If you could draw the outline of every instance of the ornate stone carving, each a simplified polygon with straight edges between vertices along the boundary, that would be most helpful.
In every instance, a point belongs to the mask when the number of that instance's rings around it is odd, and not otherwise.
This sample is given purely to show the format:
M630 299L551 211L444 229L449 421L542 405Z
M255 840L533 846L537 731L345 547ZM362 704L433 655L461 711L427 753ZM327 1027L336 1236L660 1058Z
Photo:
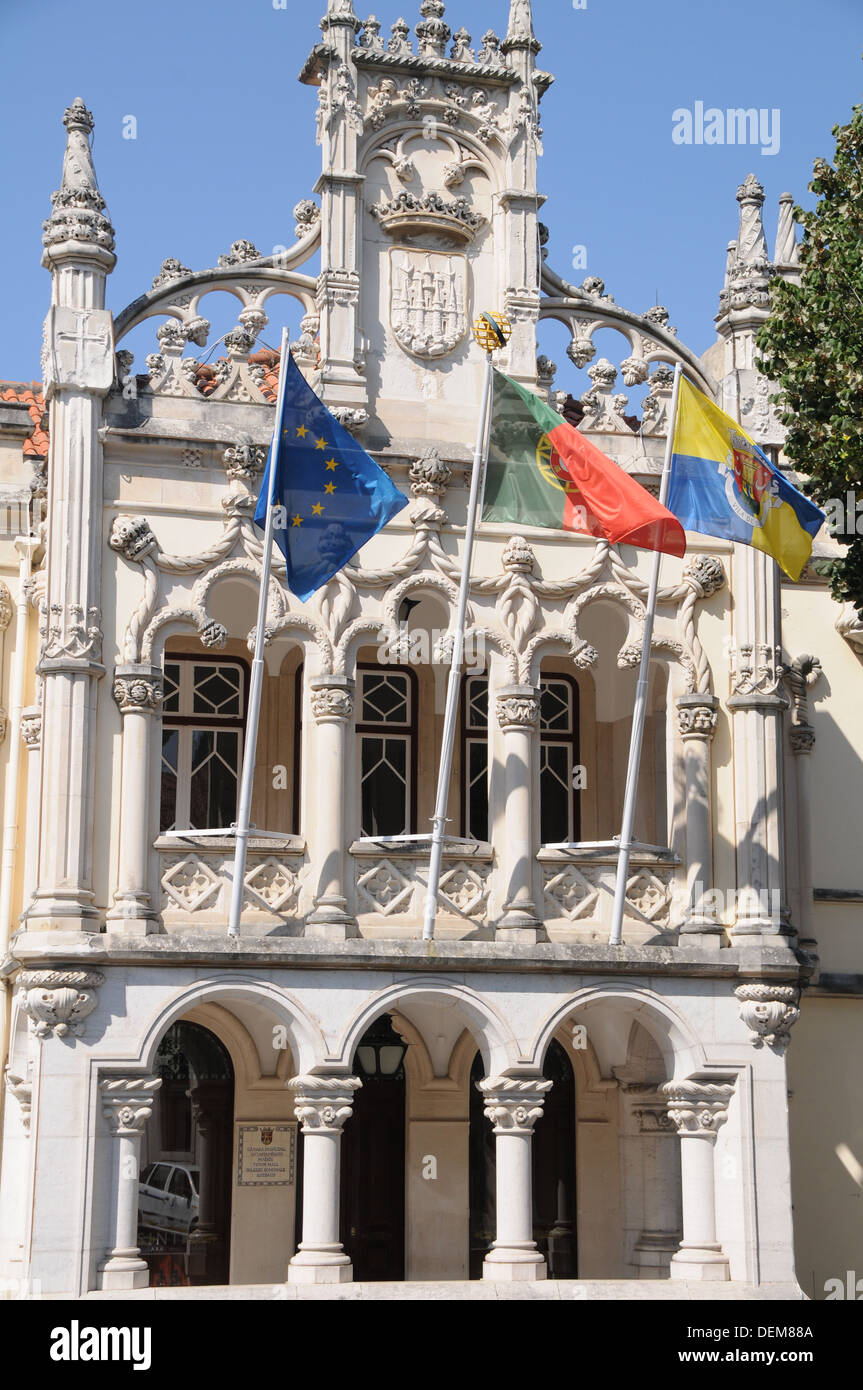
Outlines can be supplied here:
M784 1052L790 1040L790 1030L800 1016L799 1004L800 992L797 986L762 983L740 985L734 990L739 1003L741 1020L751 1033L751 1040L756 1047L767 1045L779 1052Z
M387 50L391 55L400 57L413 54L410 38L410 27L403 18L399 18L391 27L392 36L387 45Z
M718 701L715 697L693 696L684 696L677 699L677 718L679 731L685 742L688 738L711 740L716 730Z
M476 62L474 53L471 47L471 35L463 25L454 33L451 56L454 61L472 63Z
M810 754L814 748L816 737L814 729L809 725L809 706L808 691L818 680L822 672L821 664L817 657L807 654L803 654L794 659L790 664L784 667L784 677L792 702L790 739L792 750L795 754Z
M84 1021L97 1007L97 988L104 983L104 975L97 969L58 968L28 968L18 975L16 998L18 1005L30 1020L35 1035L41 1039L52 1037L81 1036L84 1031Z
M303 199L296 204L293 210L293 215L295 219L295 234L298 239L306 236L320 223L321 215L321 208L312 199Z
M269 856L265 861L254 865L246 874L244 880L247 899L253 906L277 913L285 913L290 909L295 908L299 891L299 878L298 865L292 866L283 863Z
M392 237L442 235L460 243L471 243L486 221L483 215L474 212L465 198L448 201L439 192L431 191L419 196L405 190L389 200L383 200L369 209L384 230ZM428 253L437 256L442 253ZM417 251L416 255L426 255Z
M326 113L326 124L328 128L332 126L335 118L339 112L343 113L348 127L358 134L362 134L364 127L362 111L356 99L354 82L350 71L346 63L341 62L336 70L332 94L329 99L329 107Z
M440 500L445 495L452 476L452 471L449 465L441 459L437 449L431 445L410 467L409 473L412 493L415 497L430 497Z
M714 1138L718 1130L727 1119L728 1104L735 1087L730 1083L716 1083L691 1079L666 1082L658 1088L667 1100L669 1117L681 1135L698 1135L708 1138Z
M736 696L765 695L775 695L780 687L784 669L781 659L781 649L764 644L732 646L730 656L732 693Z
M445 869L440 879L439 888L443 907L449 904L456 914L472 918L479 917L485 912L489 893L488 869L464 863L459 863Z
M683 573L684 579L695 588L698 599L703 599L711 596L722 588L725 582L725 574L721 561L716 557L705 555L698 555L687 561Z
M113 520L108 542L110 548L123 555L125 559L133 563L140 562L144 557L158 548L158 543L147 518L143 516L118 515Z
M161 704L164 692L161 674L122 672L118 671L115 675L113 686L113 695L122 713L155 713Z
M49 608L44 602L40 607L40 621L39 630L42 641L41 659L61 660L66 657L75 660L90 659L97 662L100 658L102 640L101 617L99 609L91 606L86 615L81 604L51 604Z
M352 1112L354 1096L362 1084L359 1078L344 1076L327 1076L308 1075L294 1077L287 1082L287 1089L293 1093L295 1115L302 1125L303 1132L340 1132Z
M199 635L201 642L206 648L220 650L224 648L228 639L228 632L226 627L215 620L209 620L199 630Z
M644 358L632 354L621 363L621 373L626 386L631 387L641 384L648 379L649 371L649 364Z
M587 370L593 384L593 388L580 397L585 413L580 428L585 431L623 433L630 434L631 430L622 414L628 407L628 399L624 393L612 394L618 371L608 359L602 358Z
M799 249L795 231L795 222L793 213L794 203L793 194L786 192L779 196L779 214L773 261L777 267L797 267L799 263Z
M545 1099L553 1083L542 1078L518 1079L507 1077L485 1078L477 1083L477 1087L483 1096L485 1116L493 1123L495 1134L532 1134L537 1120L541 1117Z
M511 727L533 728L539 723L540 703L538 697L512 696L498 696L496 703L496 712L499 725L504 729Z
M162 1079L157 1077L138 1077L118 1078L108 1077L101 1080L102 1110L113 1135L117 1137L130 1137L140 1135L152 1113L156 1093L162 1085Z
M364 22L357 41L357 46L367 52L384 52L384 43L380 35L381 25L376 16L371 15Z
M502 563L504 570L508 573L514 573L533 574L535 566L535 556L532 548L525 538L514 534L505 546L502 557Z
M671 895L671 886L668 876L658 874L647 868L643 868L628 880L626 889L625 910L629 916L638 916L657 926L667 926L669 921Z
M318 722L335 719L348 721L353 713L353 693L345 687L335 686L325 686L313 688L311 701L314 717Z
M863 656L863 618L853 603L846 603L837 616L835 624L836 629L845 640L854 648L858 655Z
M438 358L448 355L465 337L468 329L467 306L467 266L463 256L457 254L400 248L390 252L390 322L395 338L405 351L423 358Z
M503 62L501 51L501 41L493 29L489 29L482 37L482 47L477 55L477 63L482 66L501 66Z
M29 750L34 750L39 747L41 739L41 726L42 722L41 711L37 710L29 710L22 713L20 729L22 739Z
M363 408L355 408L343 406L331 406L330 411L343 427L352 433L356 434L367 425L370 417L368 411Z
M586 919L592 916L599 897L597 882L591 871L582 871L572 865L562 867L555 865L545 865L543 873L543 892L550 909L550 917L563 917L571 921Z
M365 910L385 916L403 915L411 911L415 884L402 873L400 869L389 860L384 860L358 873L357 886L361 902Z
M163 907L175 906L191 914L213 904L213 900L221 888L221 880L205 862L192 854L170 864L162 875L161 882L164 896Z
M663 436L667 433L670 405L673 388L674 371L667 363L659 363L649 380L650 391L642 403L642 432L649 436Z
M29 1136L32 1104L32 1080L24 1078L12 1072L8 1066L5 1071L5 1082L8 1090L18 1103L20 1108L22 1125L25 1131Z
M63 122L67 131L67 142L60 189L52 195L52 215L43 225L43 244L47 249L70 240L88 243L109 253L114 251L114 230L106 214L105 200L99 191L92 160L90 141L94 125L92 114L79 97L64 112Z
M445 5L442 0L423 0L420 9L423 18L414 28L418 39L418 52L420 56L435 58L445 57L446 46L451 37L450 27L444 22Z
M594 357L596 353L595 345L589 336L581 335L575 335L566 349L568 357L579 370L583 369Z
M8 587L4 581L0 580L0 631L5 631L8 627L12 617L13 609L10 591Z
M243 444L228 446L224 451L223 457L226 465L227 476L231 480L240 480L249 484L255 484L263 472L269 449L264 445Z
M218 256L217 265L219 269L227 268L262 259L264 255L249 240L241 239L231 244L229 253Z
M159 273L153 278L152 289L159 289L170 283L193 273L191 269L182 264L178 258L169 257L162 261Z
M553 388L555 378L558 369L557 364L546 356L541 354L537 358L537 382L539 390L545 394L548 399Z

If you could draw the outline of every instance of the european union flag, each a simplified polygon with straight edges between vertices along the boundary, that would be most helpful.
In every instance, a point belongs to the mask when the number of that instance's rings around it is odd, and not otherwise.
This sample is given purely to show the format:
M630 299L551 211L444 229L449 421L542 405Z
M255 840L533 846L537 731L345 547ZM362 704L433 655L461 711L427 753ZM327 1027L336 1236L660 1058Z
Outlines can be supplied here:
M409 502L383 470L332 415L307 384L288 351L281 418L277 423L254 519L258 527L265 528L269 499L276 509L273 535L286 560L288 588L305 602L354 556L353 555Z

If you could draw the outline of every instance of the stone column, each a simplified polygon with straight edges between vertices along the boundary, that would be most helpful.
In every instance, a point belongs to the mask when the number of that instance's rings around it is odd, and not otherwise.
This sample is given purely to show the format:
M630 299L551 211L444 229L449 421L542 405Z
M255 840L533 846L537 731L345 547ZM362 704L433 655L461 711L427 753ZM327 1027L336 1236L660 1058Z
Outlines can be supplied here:
M162 1085L159 1077L103 1078L101 1085L103 1112L115 1141L116 1200L114 1244L105 1263L100 1266L100 1286L105 1289L127 1289L147 1287L149 1279L148 1265L141 1257L137 1244L140 1141L144 1126L152 1112L155 1093Z
M811 755L815 750L816 734L809 721L809 704L808 691L821 675L821 663L816 657L807 654L796 657L784 673L792 700L792 712L789 736L796 774L797 806L797 853L799 901L797 926L801 948L817 955L817 943L814 938L813 903L811 811Z
M653 1084L632 1084L624 1088L633 1103L633 1116L637 1124L642 1164L643 1226L633 1250L633 1262L641 1279L668 1278L671 1259L680 1245L681 1233L674 1188L679 1191L678 1163L669 1161L674 1157L669 1151L672 1144L676 1142L676 1127L668 1112L666 1100Z
M535 1122L541 1117L544 1100L553 1083L540 1078L518 1079L503 1077L484 1079L477 1084L485 1100L485 1115L494 1124L496 1169L496 1238L484 1261L482 1278L499 1282L540 1280L546 1278L547 1267L533 1237L533 1217L531 1143Z
M539 724L540 704L539 692L532 686L505 686L497 693L497 718L504 735L505 843L501 857L505 886L504 915L498 924L497 933L528 943L536 942L540 932L540 924L532 888L535 853L532 810L532 775L536 754L536 732Z
M353 713L353 684L342 677L320 677L311 682L311 702L315 725L310 757L305 762L307 776L314 778L316 790L316 810L314 856L319 869L318 889L306 927L306 935L340 941L356 932L356 922L348 913L344 882L346 830L345 802L346 760L348 749L348 729Z
M113 233L93 169L90 140L94 118L77 98L62 118L68 133L61 188L53 197L54 211L45 224L43 264L52 273L52 301L44 327L43 374L50 421L48 480L47 593L41 612L39 671L43 678L42 793L38 886L27 916L30 929L99 930L100 913L96 906L93 880L94 794L97 690L102 674L101 562L103 513L102 402L114 379L112 318L104 307L106 277L115 264Z
M302 1240L289 1266L288 1283L338 1283L353 1281L351 1260L344 1252L340 1237L340 1147L343 1124L351 1115L354 1095L363 1083L356 1077L300 1076L288 1081L288 1088L293 1092L296 1118L301 1122L304 1146Z
M116 667L112 692L123 717L122 773L122 791L120 807L120 852L117 890L114 894L114 906L107 915L110 930L120 930L131 934L144 935L156 929L158 915L152 905L149 890L149 860L152 836L150 783L151 747L155 717L158 713L163 696L162 672L155 667L131 665Z
M38 857L40 787L40 761L42 715L40 706L32 706L22 710L21 725L21 736L27 748L25 831L23 845L23 869L22 902L25 909L31 901L35 889Z
M681 933L702 936L707 944L718 946L723 927L714 909L705 904L704 897L711 890L713 881L712 858L711 769L710 749L716 726L718 698L707 694L690 694L678 697L676 701L679 733L683 742L686 791L686 839L687 903L680 926Z
M728 1103L734 1089L733 1084L685 1079L666 1083L660 1089L667 1098L669 1115L681 1138L681 1159L683 1238L671 1262L670 1275L672 1279L692 1281L723 1281L729 1279L729 1264L716 1237L714 1150L718 1130L727 1118Z

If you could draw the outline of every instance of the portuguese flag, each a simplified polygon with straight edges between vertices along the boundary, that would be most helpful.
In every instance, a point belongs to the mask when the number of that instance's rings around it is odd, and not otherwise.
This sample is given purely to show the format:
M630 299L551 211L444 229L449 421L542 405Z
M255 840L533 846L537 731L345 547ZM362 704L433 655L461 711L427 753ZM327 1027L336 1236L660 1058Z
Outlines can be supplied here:
M560 529L682 557L686 551L685 535L680 521L647 491L540 398L495 369L494 396L483 520Z

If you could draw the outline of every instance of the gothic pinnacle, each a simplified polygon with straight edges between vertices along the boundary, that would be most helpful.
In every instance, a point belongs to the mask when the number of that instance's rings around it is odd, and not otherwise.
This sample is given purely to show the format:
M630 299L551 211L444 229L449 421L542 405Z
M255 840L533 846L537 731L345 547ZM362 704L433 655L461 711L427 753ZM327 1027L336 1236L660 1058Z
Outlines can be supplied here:
M506 38L503 45L504 51L527 48L536 55L541 49L541 45L536 38L533 24L531 0L511 0L509 22Z
M60 189L52 194L53 213L43 225L43 243L46 248L56 248L59 244L70 242L86 243L110 254L114 247L114 230L106 214L106 203L99 190L92 158L90 139L94 125L93 116L79 96L64 112L63 121L67 134Z

